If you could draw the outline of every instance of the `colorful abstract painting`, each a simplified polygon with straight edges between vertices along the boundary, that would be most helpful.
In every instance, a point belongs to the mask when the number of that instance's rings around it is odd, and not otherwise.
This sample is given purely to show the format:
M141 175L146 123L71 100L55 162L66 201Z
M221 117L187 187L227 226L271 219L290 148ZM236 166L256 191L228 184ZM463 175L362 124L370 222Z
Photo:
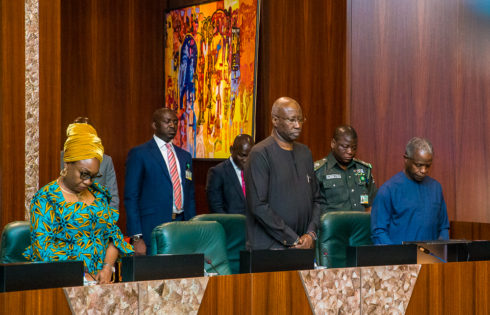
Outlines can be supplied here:
M177 111L179 119L179 131L173 143L188 151L194 158L227 158L230 154L229 149L236 135L244 133L254 136L254 111L255 96L254 89L255 83L257 32L257 0L228 0L207 3L169 11L166 15L165 60L165 106Z

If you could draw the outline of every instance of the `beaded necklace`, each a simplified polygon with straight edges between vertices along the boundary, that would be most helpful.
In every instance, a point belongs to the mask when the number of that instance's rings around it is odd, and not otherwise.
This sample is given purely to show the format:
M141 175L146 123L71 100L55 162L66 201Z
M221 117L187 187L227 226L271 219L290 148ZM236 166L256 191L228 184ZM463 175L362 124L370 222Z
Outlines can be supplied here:
M76 196L78 201L80 202L84 202L85 196L87 192L87 190L85 190L77 194L69 191L68 190L63 188L61 178L58 178L57 182L62 191L71 195L72 195ZM64 183L63 184L64 186Z

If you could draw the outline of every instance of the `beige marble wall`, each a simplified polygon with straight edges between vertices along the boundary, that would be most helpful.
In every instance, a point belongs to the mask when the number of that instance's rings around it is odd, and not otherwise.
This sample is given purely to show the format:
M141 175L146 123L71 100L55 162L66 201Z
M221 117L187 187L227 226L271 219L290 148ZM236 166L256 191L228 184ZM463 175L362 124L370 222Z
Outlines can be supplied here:
M314 314L404 314L408 305L421 265L401 265L399 266L388 266L353 268L330 269L299 271L303 283Z
M38 0L25 0L25 218L29 220L29 205L32 198L35 193L39 188L39 92L39 21Z
M194 278L167 280L160 280L89 286L85 287L73 287L64 289L66 295L73 314L162 314L197 314L208 283L208 277Z
M301 271L299 272L303 282L311 307L315 314L347 314L360 315L360 299L361 295L360 276L360 268L340 268L338 269L326 269Z

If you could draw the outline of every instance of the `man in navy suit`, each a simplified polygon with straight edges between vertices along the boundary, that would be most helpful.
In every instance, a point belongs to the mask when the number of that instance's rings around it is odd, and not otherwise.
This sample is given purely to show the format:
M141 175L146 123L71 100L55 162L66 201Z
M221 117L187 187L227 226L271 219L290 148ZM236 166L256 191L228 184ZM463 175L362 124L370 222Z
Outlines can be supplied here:
M160 108L154 112L152 127L154 131L153 139L130 150L126 164L125 189L124 193L125 199L125 207L127 215L127 233L131 236L136 255L144 255L150 247L152 230L158 225L167 222L188 220L196 215L194 193L194 185L192 177L192 158L189 153L171 143L178 129L178 118L173 110L166 108Z
M255 142L250 135L243 134L237 136L234 141L233 146L230 147L231 157L217 165L209 169L207 177L207 181L206 190L209 208L211 212L218 213L245 214L246 205L245 192L245 186L243 178L243 168L247 160L250 151Z

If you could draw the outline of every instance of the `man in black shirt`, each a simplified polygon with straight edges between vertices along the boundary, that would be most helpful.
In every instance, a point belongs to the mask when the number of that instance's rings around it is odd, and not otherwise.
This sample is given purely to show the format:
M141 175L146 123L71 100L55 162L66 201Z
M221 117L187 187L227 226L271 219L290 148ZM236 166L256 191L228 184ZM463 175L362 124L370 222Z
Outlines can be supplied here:
M308 248L313 248L319 221L321 196L314 172L312 154L308 147L295 141L300 135L305 120L300 106L297 101L288 97L282 97L274 102L272 109L272 118L273 130L271 136L254 146L250 154L245 169L245 173L247 208L247 247L251 249Z

